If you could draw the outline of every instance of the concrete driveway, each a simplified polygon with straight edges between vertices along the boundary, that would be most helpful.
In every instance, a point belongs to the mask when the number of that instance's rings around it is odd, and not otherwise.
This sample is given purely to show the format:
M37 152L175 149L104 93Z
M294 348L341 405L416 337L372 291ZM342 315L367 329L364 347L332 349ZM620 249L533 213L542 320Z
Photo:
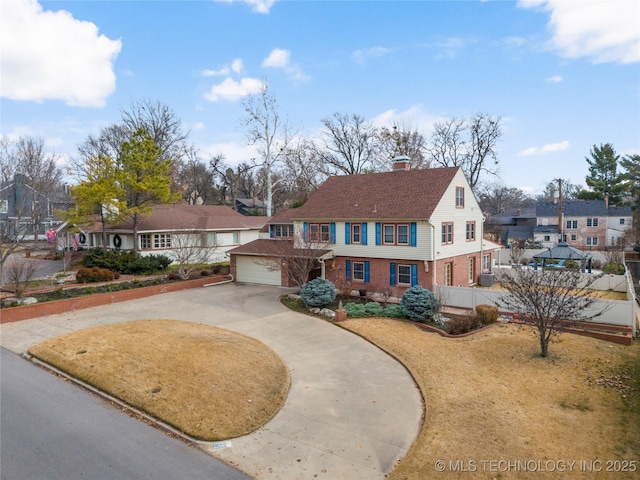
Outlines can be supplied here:
M154 297L0 325L0 345L14 352L21 353L40 341L64 333L97 325L141 319L175 319L213 325L248 335L263 342L279 354L290 368L291 388L284 407L267 425L248 435L233 439L225 448L214 448L214 444L202 444L203 449L256 478L273 479L382 479L406 453L416 438L421 424L423 411L422 398L410 375L401 364L368 342L328 322L290 311L278 302L278 296L285 290L272 287L230 284L159 295Z

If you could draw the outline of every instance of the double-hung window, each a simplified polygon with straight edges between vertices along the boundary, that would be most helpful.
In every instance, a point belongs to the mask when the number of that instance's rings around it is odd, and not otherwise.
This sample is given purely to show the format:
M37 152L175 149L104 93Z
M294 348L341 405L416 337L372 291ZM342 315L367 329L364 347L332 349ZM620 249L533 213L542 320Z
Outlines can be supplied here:
M293 237L293 225L274 225L273 228L274 237Z
M475 221L471 221L466 223L466 240L469 241L474 241L475 239L475 225L476 227Z
M411 265L398 265L398 285L411 285Z
M587 227L598 227L599 221L599 219L597 218L587 218Z
M407 225L397 225L397 242L395 242L399 245L409 245L409 226Z
M587 246L597 246L598 244L598 237L588 237L587 236L586 241Z
M362 229L362 225L358 223L355 223L351 225L351 243L358 244L360 244L362 240L361 241Z
M456 208L463 208L464 206L464 188L462 187L456 187Z
M383 243L386 245L409 245L409 224L384 224L383 227Z
M441 243L444 244L452 244L453 242L453 224L452 222L442 223L442 230Z
M566 228L569 229L577 229L578 227L578 221L576 220L567 220L566 223Z
M383 227L383 242L385 245L390 244L395 244L395 225L385 224Z
M360 281L364 281L365 279L365 269L364 262L355 262L355 261L352 263L353 267L353 280Z
M330 242L331 238L330 229L330 224L309 224L309 240L311 241Z

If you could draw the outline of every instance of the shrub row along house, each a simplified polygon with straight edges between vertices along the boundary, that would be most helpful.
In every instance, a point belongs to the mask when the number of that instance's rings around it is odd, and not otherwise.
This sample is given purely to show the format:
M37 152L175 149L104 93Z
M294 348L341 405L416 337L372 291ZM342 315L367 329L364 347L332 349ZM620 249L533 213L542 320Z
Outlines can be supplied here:
M483 239L483 214L461 169L456 167L418 170L408 170L408 163L402 159L395 162L392 172L330 177L301 207L282 212L269 221L260 239L230 250L231 270L237 281L285 286L302 284L295 266L304 260L314 260L315 267L304 281L317 276L330 280L340 289L364 290L375 293L387 292L397 296L410 286L419 285L432 290L435 284L467 286L477 284L480 273L490 271L495 250L502 247Z

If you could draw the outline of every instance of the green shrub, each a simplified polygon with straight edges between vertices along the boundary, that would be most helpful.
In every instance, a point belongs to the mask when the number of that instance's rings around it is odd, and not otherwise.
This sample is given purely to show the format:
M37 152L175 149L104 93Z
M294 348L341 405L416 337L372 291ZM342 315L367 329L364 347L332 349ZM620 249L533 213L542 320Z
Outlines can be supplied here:
M105 281L110 281L115 278L115 274L111 271L103 268L97 267L85 268L87 267L82 267L77 271L76 276L76 281L79 283L89 283Z
M376 317L383 316L384 311L380 304L377 302L369 302L365 304L365 311L368 316L374 316Z
M402 318L404 317L401 306L396 304L389 304L384 307L383 315L384 317L397 318Z
M85 267L98 267L121 273L127 273L126 270L127 265L136 260L136 254L132 251L127 251L118 249L114 250L108 250L101 248L94 248L87 251L84 255L82 263Z
M348 303L344 305L344 309L346 310L348 318L361 318L366 316L365 305L357 303Z
M312 307L322 307L331 303L336 297L336 293L335 286L328 280L320 278L317 278L303 285L300 294L307 306Z
M416 321L423 322L433 317L433 316L437 310L437 301L433 293L418 285L417 285L405 291L400 302L402 313L411 320Z
M170 258L164 255L160 255L152 254L153 255L142 256L135 258L129 264L125 266L123 273L132 274L141 274L143 275L165 270L173 262Z
M625 271L625 267L624 264L620 263L611 263L611 262L604 265L603 272L606 274L620 275L624 275Z
M445 329L449 334L454 335L460 335L468 332L481 326L481 324L477 316L477 315L470 314L470 315L452 318L447 321L445 325Z
M577 269L581 266L580 265L577 261L569 259L567 260L566 260L564 264L565 268L572 269Z
M164 270L171 264L172 260L167 256L154 254L146 256L137 256L133 251L129 251L117 249L113 250L108 250L101 248L95 248L87 251L83 257L82 264L86 267L98 267L125 274L151 274L158 271Z
M482 304L476 306L475 311L477 320L483 325L486 325L494 323L498 320L499 315L498 308L493 305Z

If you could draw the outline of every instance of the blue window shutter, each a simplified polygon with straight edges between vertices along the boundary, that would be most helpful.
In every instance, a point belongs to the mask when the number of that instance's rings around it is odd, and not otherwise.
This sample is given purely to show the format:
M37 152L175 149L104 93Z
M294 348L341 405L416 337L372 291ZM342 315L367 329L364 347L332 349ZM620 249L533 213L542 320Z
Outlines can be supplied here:
M346 280L349 281L351 280L351 262L350 260L346 260L345 262L345 266Z
M303 225L303 233L304 241L307 242L309 241L309 229L308 222L304 222Z
M381 224L380 222L376 222L375 225L375 234L376 238L375 239L376 245L380 245L381 243Z
M336 243L336 226L335 222L332 222L330 225L331 243L334 244Z
M390 262L390 286L395 286L396 284L396 264L392 262L391 264Z
M349 222L345 222L345 244L348 245L350 244L350 224Z
M275 235L274 230L274 225L270 225L269 230L270 234L270 238L274 238Z
M410 227L410 245L411 247L415 247L417 242L417 227L416 222L411 222Z
M366 283L370 283L370 262L368 261L364 261L364 282Z
M418 273L417 264L412 264L411 267L411 283L412 287L417 285L418 283Z
M361 244L363 245L367 245L367 223L363 223L361 229Z

